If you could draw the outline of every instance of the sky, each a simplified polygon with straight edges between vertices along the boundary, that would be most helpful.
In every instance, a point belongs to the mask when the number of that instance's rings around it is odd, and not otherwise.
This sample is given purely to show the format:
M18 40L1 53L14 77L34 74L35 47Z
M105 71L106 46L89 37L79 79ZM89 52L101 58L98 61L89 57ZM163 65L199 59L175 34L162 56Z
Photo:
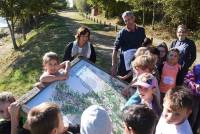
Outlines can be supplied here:
M73 0L66 0L69 2L69 6L72 7L73 7Z

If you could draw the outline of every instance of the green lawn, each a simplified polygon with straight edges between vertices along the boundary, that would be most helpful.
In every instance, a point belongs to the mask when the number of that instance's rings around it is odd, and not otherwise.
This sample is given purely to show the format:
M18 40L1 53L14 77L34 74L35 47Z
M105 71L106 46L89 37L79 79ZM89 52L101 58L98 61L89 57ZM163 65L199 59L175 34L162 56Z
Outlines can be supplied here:
M28 40L21 45L19 51L15 52L12 56L17 56L17 57L10 67L4 72L7 73L7 74L0 77L0 91L4 91L4 90L13 92L16 96L19 96L25 93L26 93L26 91L31 89L33 84L37 81L42 72L42 57L45 53L49 51L53 51L57 53L60 57L61 61L64 52L64 48L68 40L73 40L73 36L69 32L66 26L68 20L62 17L56 15L52 15L44 18L40 22L39 28L35 30L32 30L28 35Z
M20 96L24 94L29 90L32 89L34 83L38 82L39 77L42 73L42 57L45 53L49 51L53 51L57 53L62 61L63 56L65 47L68 42L74 40L74 35L73 31L77 29L71 29L70 25L73 25L73 23L78 23L86 25L90 27L94 31L102 30L103 25L97 24L91 21L84 19L82 16L78 15L72 18L68 18L56 15L50 15L52 16L45 17L41 20L38 28L33 30L27 34L27 41L23 42L20 40L18 40L18 44L20 41L20 50L14 52L7 57L6 56L7 60L14 59L14 61L5 71L0 77L0 91L9 91L13 92L16 96ZM110 62L108 65L105 61L102 57L101 59L102 53L97 52L97 64L100 65L108 70L110 67Z

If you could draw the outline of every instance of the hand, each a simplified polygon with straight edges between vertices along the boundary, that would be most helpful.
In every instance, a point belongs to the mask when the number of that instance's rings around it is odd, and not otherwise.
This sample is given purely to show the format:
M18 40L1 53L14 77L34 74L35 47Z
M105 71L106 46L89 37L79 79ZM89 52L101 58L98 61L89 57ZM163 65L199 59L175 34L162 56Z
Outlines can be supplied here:
M198 85L196 87L199 92L200 90L200 84L196 84Z
M11 103L9 107L8 108L9 114L10 112L11 121L13 121L17 123L19 122L19 114L20 104L16 101L12 103Z
M111 76L115 76L116 74L116 65L112 65L111 70Z
M123 80L127 79L123 76L117 75L118 78L122 80Z
M67 76L65 75L60 75L62 76L57 76L57 80L66 80L67 78Z
M63 70L65 71L63 72L65 77L66 77L67 80L69 77L68 71L67 70Z

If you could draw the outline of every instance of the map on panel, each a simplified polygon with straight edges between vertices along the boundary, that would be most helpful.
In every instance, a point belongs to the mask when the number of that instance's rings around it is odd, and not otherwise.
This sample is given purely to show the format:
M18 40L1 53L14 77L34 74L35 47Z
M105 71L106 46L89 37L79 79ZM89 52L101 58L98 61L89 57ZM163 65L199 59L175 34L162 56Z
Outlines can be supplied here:
M111 77L111 76L94 65L83 59L79 59L75 64L74 62L69 72L69 76L68 80L55 82L50 85L38 93L26 102L25 104L29 109L43 102L51 101L56 103L60 105L63 116L64 122L75 124L79 124L81 115L84 110L91 105L95 104L103 106L108 112L111 118L113 123L114 133L122 133L122 121L120 117L121 113L121 110L125 104L125 100L121 94L121 90L126 87L126 84L115 78Z

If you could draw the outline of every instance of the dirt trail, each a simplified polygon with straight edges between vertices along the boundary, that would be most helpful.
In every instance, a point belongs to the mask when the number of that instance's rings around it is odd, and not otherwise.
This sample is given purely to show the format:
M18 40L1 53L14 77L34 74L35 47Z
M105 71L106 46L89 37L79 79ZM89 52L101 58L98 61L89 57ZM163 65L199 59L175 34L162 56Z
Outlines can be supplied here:
M114 31L98 31L100 30L93 31L92 29L91 40L95 47L97 52L97 58L99 57L103 58L105 62L101 63L98 63L106 67L106 68L104 69L108 71L110 66L111 66L111 58L113 46L113 43L115 39L117 33ZM68 11L64 11L58 13L60 16L65 17L70 19L75 23L70 22L66 24L66 25L71 33L74 35L75 35L77 28L80 27L83 22L82 16L76 12ZM11 64L13 60L15 57L8 59L5 58L13 54L13 48L12 44L2 44L4 45L0 45L0 66L1 70L5 69L7 65ZM153 44L157 44L163 41L160 39L154 38L153 42L155 43ZM199 54L198 52L196 63L200 63L200 59ZM169 44L170 42L171 41L167 42ZM93 25L92 23L91 25Z

